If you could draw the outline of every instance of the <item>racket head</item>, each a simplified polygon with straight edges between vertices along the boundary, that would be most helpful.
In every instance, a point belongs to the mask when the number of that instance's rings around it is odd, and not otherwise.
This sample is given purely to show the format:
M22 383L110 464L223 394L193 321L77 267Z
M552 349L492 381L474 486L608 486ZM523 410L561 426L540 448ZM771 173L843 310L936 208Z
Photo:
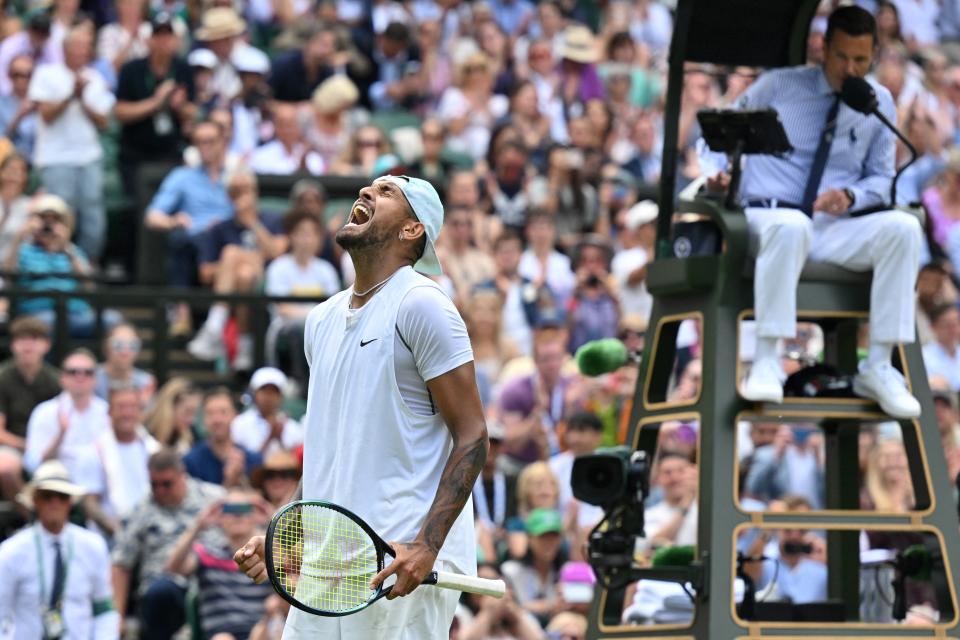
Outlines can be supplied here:
M267 530L265 542L265 558L269 579L276 592L294 607L315 615L337 617L358 612L389 593L389 588L369 589L369 581L384 568L385 553L393 553L388 545L356 514L336 504L320 501L297 501L284 506L272 519Z

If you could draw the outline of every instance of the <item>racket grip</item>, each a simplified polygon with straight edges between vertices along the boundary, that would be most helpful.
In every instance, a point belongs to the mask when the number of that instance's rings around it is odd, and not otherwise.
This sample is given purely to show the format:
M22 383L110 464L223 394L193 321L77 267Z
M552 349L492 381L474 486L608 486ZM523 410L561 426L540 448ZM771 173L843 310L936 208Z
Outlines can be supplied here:
M503 580L485 579L451 572L438 571L430 573L423 584L432 584L438 587L500 598L505 594L506 586Z

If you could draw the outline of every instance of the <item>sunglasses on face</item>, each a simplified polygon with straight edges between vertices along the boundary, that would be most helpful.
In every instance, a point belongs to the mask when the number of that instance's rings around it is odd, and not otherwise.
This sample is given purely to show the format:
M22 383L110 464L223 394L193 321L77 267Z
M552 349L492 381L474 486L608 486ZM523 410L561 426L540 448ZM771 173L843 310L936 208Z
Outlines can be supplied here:
M110 348L114 351L124 351L129 352L138 351L141 347L141 341L137 339L130 340L114 339L109 342Z
M95 373L95 369L79 368L69 368L64 370L65 374L72 377L85 377L89 378L93 377Z
M166 480L151 480L150 482L151 488L155 491L159 489L167 490L172 489L175 483L175 480L170 479Z
M20 79L29 79L33 73L30 71L11 71L9 75L11 79L15 80Z
M358 140L357 144L359 148L360 147L373 147L378 148L382 145L380 140Z
M285 470L276 470L266 471L264 474L264 480L267 481L274 479L295 480L299 480L299 475L298 471L291 469Z
M34 499L40 501L69 501L70 497L69 495L51 491L39 490L34 495Z

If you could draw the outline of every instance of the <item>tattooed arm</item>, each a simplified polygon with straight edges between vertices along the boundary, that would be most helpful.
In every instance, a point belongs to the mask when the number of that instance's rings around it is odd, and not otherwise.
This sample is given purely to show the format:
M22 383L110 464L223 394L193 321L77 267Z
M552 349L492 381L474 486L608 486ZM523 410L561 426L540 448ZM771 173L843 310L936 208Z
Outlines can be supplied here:
M469 362L427 382L427 386L453 438L453 447L442 473L435 497L417 537L411 542L402 543L390 542L397 553L396 559L373 579L371 586L379 585L391 574L397 573L397 581L388 598L407 595L417 587L432 569L438 553L451 527L461 512L483 467L489 446L484 415L477 387L473 362Z

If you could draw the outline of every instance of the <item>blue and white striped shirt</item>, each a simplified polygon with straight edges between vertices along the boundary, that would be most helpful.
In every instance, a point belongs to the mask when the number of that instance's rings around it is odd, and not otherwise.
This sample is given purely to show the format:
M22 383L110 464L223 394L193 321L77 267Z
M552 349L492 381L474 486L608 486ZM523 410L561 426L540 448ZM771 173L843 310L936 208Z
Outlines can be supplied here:
M745 93L738 102L738 107L744 109L772 108L777 111L793 150L781 157L766 155L751 155L745 163L740 192L743 201L766 198L795 203L802 203L804 190L835 94L820 67L796 67L772 70L762 75ZM855 196L854 208L858 209L887 202L891 183L895 170L895 136L875 117L859 113L841 103L838 114L837 126L829 157L819 188L820 193L830 189L851 189ZM881 112L892 122L896 121L895 105L888 90L870 80L877 95Z

